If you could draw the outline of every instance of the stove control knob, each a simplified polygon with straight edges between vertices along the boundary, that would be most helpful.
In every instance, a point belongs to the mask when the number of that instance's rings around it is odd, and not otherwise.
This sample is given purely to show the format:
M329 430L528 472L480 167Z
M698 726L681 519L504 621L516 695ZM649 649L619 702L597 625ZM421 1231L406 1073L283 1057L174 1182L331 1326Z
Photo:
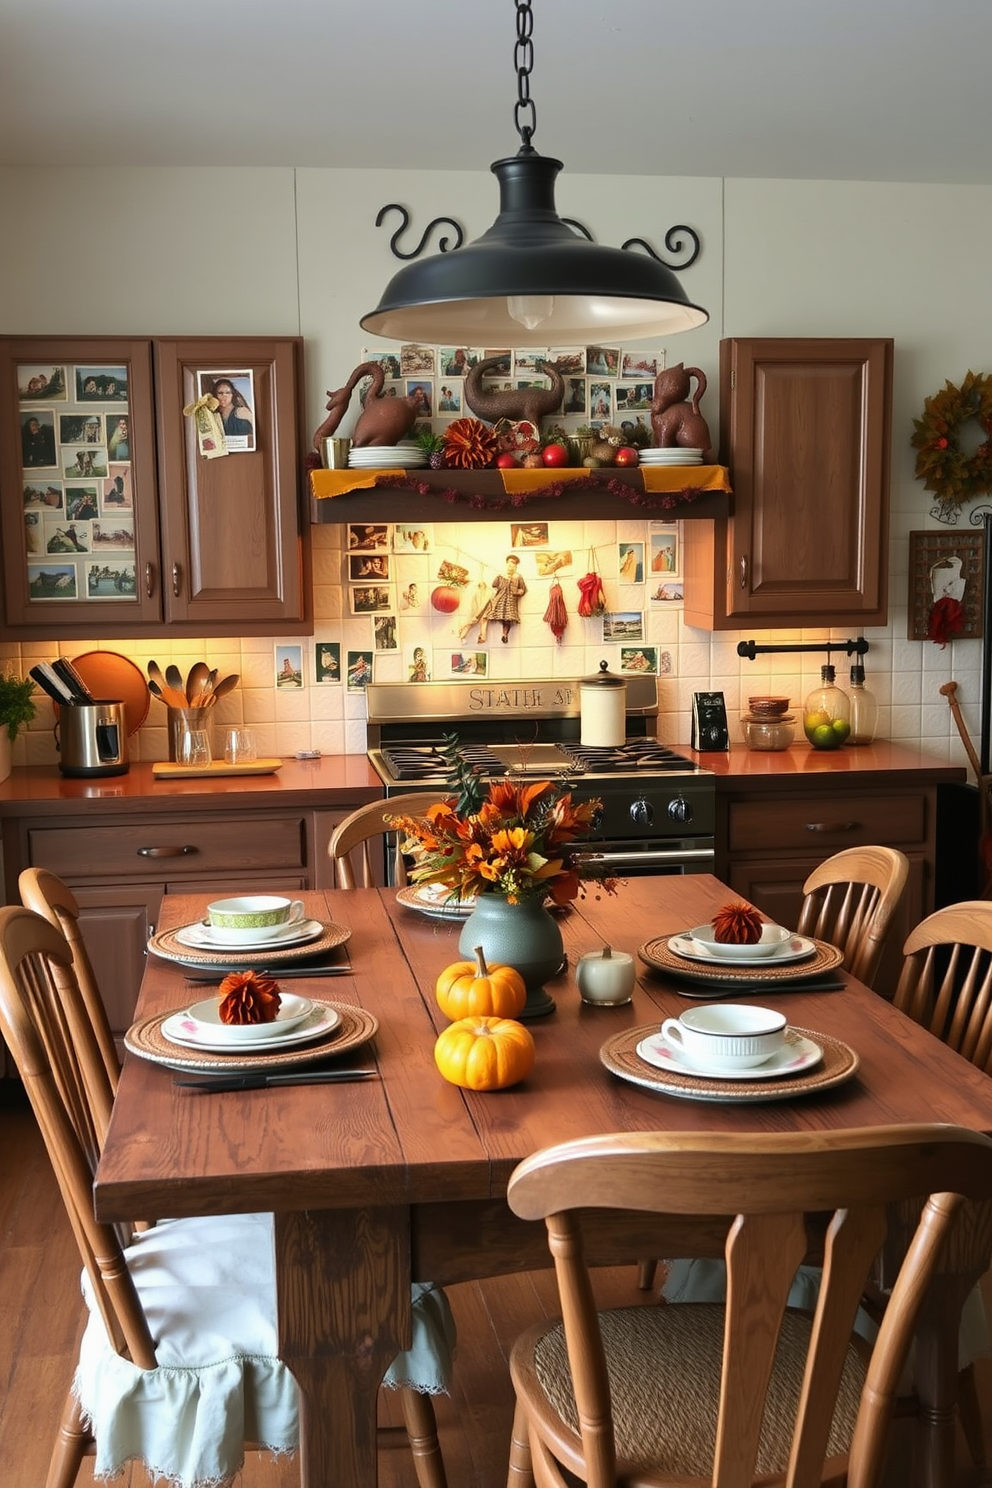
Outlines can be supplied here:
M692 807L684 797L678 796L669 802L667 810L670 818L674 821L681 824L687 824L691 822L693 817Z
M630 806L629 813L632 823L638 826L652 826L654 822L654 811L650 803L642 797L634 801Z

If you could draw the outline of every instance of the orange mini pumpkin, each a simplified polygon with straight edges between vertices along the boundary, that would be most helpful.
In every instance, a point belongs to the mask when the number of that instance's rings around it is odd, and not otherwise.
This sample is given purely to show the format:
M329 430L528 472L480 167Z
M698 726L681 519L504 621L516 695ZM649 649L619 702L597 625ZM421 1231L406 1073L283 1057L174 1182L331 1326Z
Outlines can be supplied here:
M531 1070L535 1060L535 1048L532 1036L522 1024L513 1020L493 1017L477 1016L463 1018L453 1023L438 1036L434 1051L435 1061L440 1072L447 1081L464 1088L483 1091L508 1087L524 1079Z
M473 1015L514 1018L523 1010L526 1000L526 988L523 978L513 967L496 963L487 967L482 947L474 947L476 962L460 961L448 966L439 976L436 983L436 998L441 1009L452 1022Z
M764 927L764 922L760 913L752 906L742 901L734 901L723 906L713 917L713 939L720 943L749 945L758 943L761 939Z

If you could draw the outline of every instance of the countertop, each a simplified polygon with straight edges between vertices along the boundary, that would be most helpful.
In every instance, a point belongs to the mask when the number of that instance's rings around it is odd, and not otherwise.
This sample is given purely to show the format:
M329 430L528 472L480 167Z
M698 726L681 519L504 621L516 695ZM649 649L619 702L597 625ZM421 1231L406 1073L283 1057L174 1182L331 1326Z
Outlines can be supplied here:
M381 783L363 755L338 755L307 761L285 758L279 771L270 775L155 780L150 763L133 763L126 775L72 780L61 776L56 766L17 768L0 786L0 818L53 815L70 809L74 814L171 812L185 805L221 808L226 802L234 809L283 806L319 808L354 807L381 795ZM912 746L881 741L868 746L844 747L835 751L815 751L804 742L783 751L752 751L739 744L726 753L698 752L680 747L680 751L715 775L718 792L741 786L771 791L826 790L839 777L870 784L873 777L898 775L912 784L955 783L967 780L966 768L945 762Z

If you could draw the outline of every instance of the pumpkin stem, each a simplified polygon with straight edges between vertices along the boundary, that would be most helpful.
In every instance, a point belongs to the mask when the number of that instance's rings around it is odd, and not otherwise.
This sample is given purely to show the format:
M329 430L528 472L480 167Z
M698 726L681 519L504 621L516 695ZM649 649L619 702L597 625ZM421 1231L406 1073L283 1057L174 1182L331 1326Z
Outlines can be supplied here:
M602 959L612 959L612 949L610 945L605 944L602 953Z
M489 971L486 963L482 946L478 946L473 949L477 959L478 977L485 978L489 976Z

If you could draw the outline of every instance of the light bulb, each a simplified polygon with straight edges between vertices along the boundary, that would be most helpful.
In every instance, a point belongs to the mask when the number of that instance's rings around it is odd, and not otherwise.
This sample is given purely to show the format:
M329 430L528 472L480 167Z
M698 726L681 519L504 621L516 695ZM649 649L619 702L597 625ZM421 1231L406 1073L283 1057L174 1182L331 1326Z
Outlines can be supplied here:
M552 315L555 303L553 295L521 295L507 297L507 309L510 316L526 328L531 331Z

